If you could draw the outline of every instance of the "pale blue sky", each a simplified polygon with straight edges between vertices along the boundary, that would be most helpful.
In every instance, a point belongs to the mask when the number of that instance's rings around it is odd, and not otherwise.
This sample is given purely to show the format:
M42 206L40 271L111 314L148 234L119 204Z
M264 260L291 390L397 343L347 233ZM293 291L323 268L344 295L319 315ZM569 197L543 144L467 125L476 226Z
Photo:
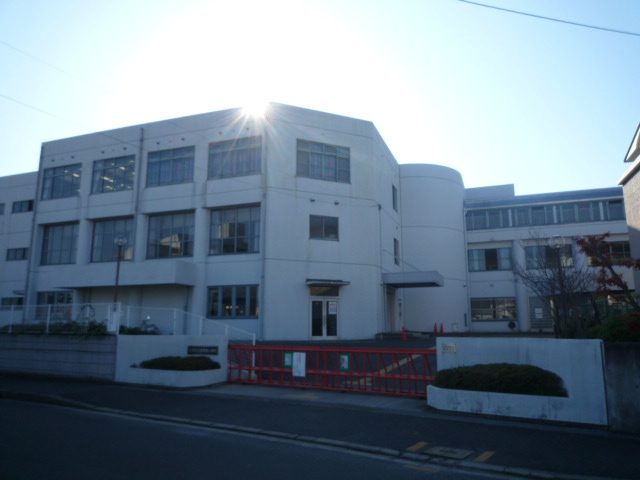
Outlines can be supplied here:
M400 163L435 163L458 169L467 187L514 183L517 195L614 186L626 167L622 161L640 118L640 0L489 0L481 3L579 23L638 33L627 35L543 20L451 0L180 0L112 0L105 2L62 0L0 0L0 126L3 142L0 176L37 170L41 142L103 130L244 105L259 100L289 104L373 121Z

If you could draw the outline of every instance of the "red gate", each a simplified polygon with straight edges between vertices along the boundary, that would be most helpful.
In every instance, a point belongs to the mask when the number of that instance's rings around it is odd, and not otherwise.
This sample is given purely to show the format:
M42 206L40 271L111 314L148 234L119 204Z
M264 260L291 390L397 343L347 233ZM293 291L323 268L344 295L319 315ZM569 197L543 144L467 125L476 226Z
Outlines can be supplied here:
M343 347L248 345L229 345L229 381L235 383L254 384L332 390L419 397L426 397L426 385L434 380L435 374L431 364L431 359L436 357L436 349L404 349Z

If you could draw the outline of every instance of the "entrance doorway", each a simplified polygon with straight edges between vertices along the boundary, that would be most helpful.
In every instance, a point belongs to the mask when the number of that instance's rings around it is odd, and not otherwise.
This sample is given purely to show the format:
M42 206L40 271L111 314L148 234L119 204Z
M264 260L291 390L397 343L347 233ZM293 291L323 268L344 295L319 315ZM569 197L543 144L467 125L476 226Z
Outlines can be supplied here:
M311 336L314 338L336 338L338 334L338 297L311 297Z

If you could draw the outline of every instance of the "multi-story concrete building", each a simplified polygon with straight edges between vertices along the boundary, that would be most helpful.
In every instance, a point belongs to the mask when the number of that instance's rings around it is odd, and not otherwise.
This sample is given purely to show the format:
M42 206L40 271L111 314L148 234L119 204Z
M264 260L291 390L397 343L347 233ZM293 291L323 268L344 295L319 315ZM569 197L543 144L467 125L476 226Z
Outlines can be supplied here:
M514 281L511 264L523 259L532 237L612 232L621 243L627 241L621 188L516 197L512 185L465 190L461 175L448 167L425 164L398 164L371 122L276 104L262 117L250 117L237 108L43 143L39 172L0 178L0 247L3 256L0 289L4 311L20 305L96 304L117 301L128 306L170 308L221 321L254 333L264 340L358 339L403 329L432 332L434 325L447 331L531 331L550 327L523 286Z

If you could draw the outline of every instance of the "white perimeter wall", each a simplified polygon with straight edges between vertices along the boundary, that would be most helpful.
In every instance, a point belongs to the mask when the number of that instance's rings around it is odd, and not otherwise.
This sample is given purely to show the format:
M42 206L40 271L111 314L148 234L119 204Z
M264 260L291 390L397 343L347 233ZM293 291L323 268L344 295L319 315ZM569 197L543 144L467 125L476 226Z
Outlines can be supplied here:
M541 339L537 338L477 338L439 337L437 341L437 353L438 371L446 369L479 364L505 363L534 365L557 374L561 377L568 392L568 400L558 397L551 405L551 410L547 414L549 419L596 424L607 424L607 413L602 340ZM519 398L515 395L515 402Z

